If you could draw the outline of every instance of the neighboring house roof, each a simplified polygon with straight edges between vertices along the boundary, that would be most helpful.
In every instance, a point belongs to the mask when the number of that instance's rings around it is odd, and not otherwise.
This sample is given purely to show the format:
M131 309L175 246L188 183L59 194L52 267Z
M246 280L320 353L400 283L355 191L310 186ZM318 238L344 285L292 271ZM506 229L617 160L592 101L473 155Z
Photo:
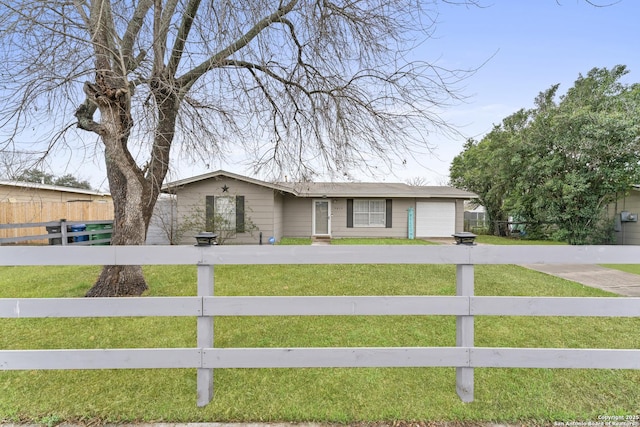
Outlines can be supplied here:
M319 183L305 182L285 182L271 183L220 170L213 172L165 184L162 189L169 192L170 189L220 176L224 176L285 192L293 194L299 197L369 197L392 198L446 198L467 199L476 198L477 194L447 186L412 186L402 183L375 183L369 182L363 183L323 182Z
M110 194L96 191L83 189L60 186L27 182L14 181L10 181L0 180L0 186L14 187L15 188L55 191L69 193L89 195L98 196L110 196Z

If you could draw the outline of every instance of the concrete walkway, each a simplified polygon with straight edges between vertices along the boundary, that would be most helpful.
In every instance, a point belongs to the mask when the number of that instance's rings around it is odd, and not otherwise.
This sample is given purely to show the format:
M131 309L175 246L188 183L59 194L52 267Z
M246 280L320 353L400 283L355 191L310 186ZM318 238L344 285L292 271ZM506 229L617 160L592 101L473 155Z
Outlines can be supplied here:
M522 266L530 269L580 283L586 286L597 288L610 292L629 297L640 297L640 275L625 272L595 265L571 264L531 264Z
M625 272L596 265L572 264L529 264L520 266L583 284L583 285L600 289L627 297L640 297L640 275ZM429 238L427 240L437 244L455 244L454 239L450 238Z

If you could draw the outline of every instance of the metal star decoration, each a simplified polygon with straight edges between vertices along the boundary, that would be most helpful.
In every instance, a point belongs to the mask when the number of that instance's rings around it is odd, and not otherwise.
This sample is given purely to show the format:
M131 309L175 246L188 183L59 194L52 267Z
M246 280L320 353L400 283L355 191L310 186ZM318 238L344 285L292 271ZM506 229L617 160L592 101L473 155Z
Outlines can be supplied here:
M229 188L226 184L222 187L222 191L224 192L228 192Z

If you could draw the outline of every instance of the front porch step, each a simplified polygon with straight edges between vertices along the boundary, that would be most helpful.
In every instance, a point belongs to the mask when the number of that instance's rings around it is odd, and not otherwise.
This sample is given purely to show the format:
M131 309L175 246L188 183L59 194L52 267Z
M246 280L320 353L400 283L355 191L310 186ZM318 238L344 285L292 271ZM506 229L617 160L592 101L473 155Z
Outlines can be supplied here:
M327 245L331 244L331 237L329 236L312 236L312 245Z

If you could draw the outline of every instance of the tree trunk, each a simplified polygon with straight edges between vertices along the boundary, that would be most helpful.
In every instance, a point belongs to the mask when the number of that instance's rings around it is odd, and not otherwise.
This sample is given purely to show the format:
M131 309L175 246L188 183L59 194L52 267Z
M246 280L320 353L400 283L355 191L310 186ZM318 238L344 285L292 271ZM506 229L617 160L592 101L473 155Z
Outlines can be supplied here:
M148 289L142 270L141 266L119 266L109 265L104 267L98 279L91 289L86 293L85 297L104 297L127 296L138 296Z
M145 181L136 179L132 181L124 179L124 175L114 166L107 167L112 196L114 203L114 224L111 245L144 245L147 231L157 194L149 189ZM88 297L138 296L148 289L141 266L104 266L101 274L96 282L86 295Z
M174 97L170 102L160 103L158 129L154 138L151 161L143 171L136 163L127 147L129 125L128 116L122 114L123 106L117 103L101 109L103 124L107 123L111 131L101 134L105 149L105 160L110 189L114 205L114 224L111 245L144 245L151 217L160 191L161 185L168 170L170 146L173 138L177 113L177 104ZM139 296L148 288L141 266L113 266L104 266L100 276L91 289L86 293L87 297Z
M487 214L489 222L490 228L490 234L497 236L507 236L507 226L506 222L507 220L506 216L501 209L493 209L489 206L490 207L485 206L485 210Z
M106 148L105 153L109 183L114 205L114 223L111 245L145 245L147 230L157 195L150 187L133 161L123 163L120 159L113 161L116 149L109 148L110 142L105 141ZM94 285L87 293L87 297L139 296L148 289L141 266L104 266L101 274Z
M85 84L85 90L90 99L96 100L96 105L100 109L101 123L96 129L100 135L105 148L105 161L110 190L114 204L114 224L111 245L144 245L151 210L152 211L156 198L150 199L151 194L142 172L133 158L127 147L132 121L130 113L130 96L125 79L113 79L98 75L95 84ZM89 297L138 296L148 288L140 266L105 266L94 286L85 295Z

